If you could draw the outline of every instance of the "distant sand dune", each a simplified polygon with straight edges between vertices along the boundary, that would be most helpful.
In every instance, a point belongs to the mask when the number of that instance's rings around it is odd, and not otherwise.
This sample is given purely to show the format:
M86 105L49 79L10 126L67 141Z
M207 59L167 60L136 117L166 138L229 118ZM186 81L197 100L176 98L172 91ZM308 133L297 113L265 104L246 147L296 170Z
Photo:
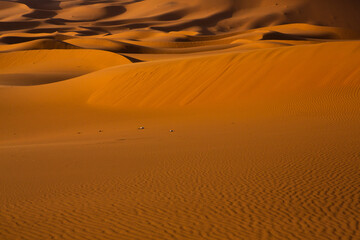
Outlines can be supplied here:
M80 48L73 45L59 41L51 39L37 39L35 40L22 43L7 45L1 45L0 48L0 52L5 53L3 52L7 52L20 51L27 50L52 49L78 49Z
M102 31L86 32L81 33L81 29L76 31L80 34L89 35L102 34L106 32L113 34L129 29L154 29L164 31L194 30L203 33L217 33L238 30L245 30L282 24L297 23L304 23L345 28L360 31L358 24L360 18L357 12L360 4L353 0L348 0L340 2L336 0L327 1L321 0L314 2L309 0L283 1L266 0L252 1L236 1L228 0L220 1L216 0L208 1L201 0L191 1L179 0L170 2L154 0L138 1L104 1L100 2L94 1L73 0L64 2L52 1L23 1L24 4L5 1L1 1L0 8L4 9L0 26L0 31L31 30L45 28L54 28L64 26L70 26L78 28L102 26Z

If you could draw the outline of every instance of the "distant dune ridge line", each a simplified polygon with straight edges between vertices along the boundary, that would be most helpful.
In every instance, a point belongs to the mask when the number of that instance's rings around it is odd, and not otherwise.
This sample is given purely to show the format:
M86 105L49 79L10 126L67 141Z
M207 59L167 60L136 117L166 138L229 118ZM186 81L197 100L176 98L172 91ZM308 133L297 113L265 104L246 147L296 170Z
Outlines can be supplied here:
M227 239L276 239L317 240L360 239L360 23L360 0L53 0L0 0L0 240L46 240L192 239L222 240Z

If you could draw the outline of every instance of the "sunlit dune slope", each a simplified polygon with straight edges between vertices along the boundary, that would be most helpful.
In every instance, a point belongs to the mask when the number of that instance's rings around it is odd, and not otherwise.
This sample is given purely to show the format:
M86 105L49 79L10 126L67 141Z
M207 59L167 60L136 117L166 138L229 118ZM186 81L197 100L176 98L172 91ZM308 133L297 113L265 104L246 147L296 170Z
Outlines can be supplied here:
M187 106L207 107L222 106L234 106L242 104L262 103L265 99L274 100L289 99L297 97L301 99L324 97L326 95L334 97L348 96L357 97L360 70L358 62L360 58L360 43L356 41L348 42L328 43L241 52L225 53L221 54L162 61L124 65L102 70L64 82L30 89L15 89L10 91L22 91L25 96L33 94L33 99L44 97L49 100L53 99L58 102L74 101L79 95L84 97L77 102L87 104L126 109L143 108L177 108ZM87 65L80 66L86 69L94 67L90 64L98 64L94 58L95 62L87 61ZM71 90L79 93L68 99L66 92ZM16 70L16 65L9 65L8 68ZM117 61L126 62L123 58L119 57ZM27 52L20 52L16 54L30 54ZM83 50L75 50L81 54ZM45 64L50 64L48 58ZM73 66L71 61L68 67ZM5 64L2 69L7 69ZM65 64L61 68L66 68Z
M161 62L156 62L134 66L133 65L115 68L96 74L103 74L104 78L110 81L98 87L88 100L89 103L126 108L141 107L147 108L168 107L176 107L192 105L204 107L218 105L234 106L240 103L244 104L259 100L270 99L286 99L296 97L319 97L323 94L338 96L351 94L356 99L359 88L360 70L359 62L360 56L360 42L350 42L346 43L328 43L319 45L303 46L242 53L234 53L189 59Z
M218 112L220 117L223 112L231 112L235 116L243 114L247 116L286 116L300 114L322 116L333 119L354 119L358 114L359 101L358 103L360 69L358 63L360 56L360 43L356 41L317 44L217 54L141 63L110 67L77 77L55 83L35 86L31 88L9 88L5 87L1 88L0 104L4 112L13 112L9 117L21 116L8 109L7 103L12 102L11 108L24 109L32 109L37 106L42 106L42 111L36 111L42 119L70 112L74 117L67 116L67 129L73 121L74 127L78 125L79 116L90 110L102 109L122 115L121 112L143 112L147 114L152 111L151 118L157 118L157 113L165 114L179 114L188 110L207 115ZM37 132L26 131L34 136L43 134L50 129L61 132L62 121L55 120L50 128L42 126L43 122L33 121L38 128ZM88 123L94 122L109 121L108 116L101 120L101 115L86 118ZM3 124L4 129L17 129L13 120ZM87 61L83 67L89 67L91 62Z
M0 85L33 85L54 82L67 79L84 74L111 66L129 63L130 61L124 57L115 54L102 51L90 50L33 50L31 51L20 51L0 54Z

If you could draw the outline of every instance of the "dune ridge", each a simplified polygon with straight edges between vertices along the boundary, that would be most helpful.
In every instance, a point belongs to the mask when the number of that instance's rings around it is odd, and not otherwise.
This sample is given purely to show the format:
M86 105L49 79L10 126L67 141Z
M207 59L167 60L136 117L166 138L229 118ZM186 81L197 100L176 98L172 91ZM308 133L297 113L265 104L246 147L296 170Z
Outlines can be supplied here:
M125 108L143 107L147 108L156 107L179 107L192 105L205 107L209 106L231 104L235 106L251 99L264 98L279 98L298 97L307 94L316 96L317 92L332 94L340 89L353 91L355 93L359 93L359 78L360 70L358 64L360 57L360 42L349 42L347 43L328 43L317 45L303 46L242 53L233 53L180 60L148 63L136 66L137 71L133 71L135 66L126 66L112 69L104 72L104 79L110 79L108 83L98 87L88 100L89 104L96 104L114 106ZM320 61L326 57L328 61L325 65ZM181 68L181 74L176 78L176 74ZM302 60L295 57L302 54ZM303 69L307 69L307 73L302 73ZM314 77L320 80L313 82ZM336 51L341 48L341 52Z

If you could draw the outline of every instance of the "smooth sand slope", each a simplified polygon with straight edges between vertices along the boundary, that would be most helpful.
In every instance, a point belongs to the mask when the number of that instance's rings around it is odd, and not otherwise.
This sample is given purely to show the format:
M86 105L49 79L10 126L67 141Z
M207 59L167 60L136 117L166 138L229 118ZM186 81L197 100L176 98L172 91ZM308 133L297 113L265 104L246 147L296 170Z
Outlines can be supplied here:
M44 50L22 51L17 51L6 53L2 53L0 56L0 85L8 85L12 86L21 85L33 85L44 84L64 80L89 73L95 71L113 66L117 66L130 63L128 59L122 56L116 54L103 51L91 50L84 50L80 49L68 50L57 49L55 50Z
M354 0L337 1L283 0L193 0L88 1L82 0L56 1L47 0L20 1L0 1L0 239L12 240L85 239L272 239L360 239L360 63L360 4Z

